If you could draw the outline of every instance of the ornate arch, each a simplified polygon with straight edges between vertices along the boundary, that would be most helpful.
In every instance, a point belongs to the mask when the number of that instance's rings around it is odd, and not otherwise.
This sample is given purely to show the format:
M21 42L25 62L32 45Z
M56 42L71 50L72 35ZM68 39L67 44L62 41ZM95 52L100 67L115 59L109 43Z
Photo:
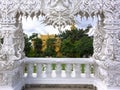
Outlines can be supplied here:
M37 16L41 15L45 16L44 24L45 23L48 25L52 25L59 30L61 30L61 28L63 28L67 25L69 25L73 23L75 23L74 17L75 15L79 15L80 17L84 17L88 18L90 16L92 17L96 15L96 16L103 13L102 9L101 11L102 5L102 0L65 0L13 0L15 1L7 0L0 0L0 8L1 18L0 20L2 36L0 37L4 37L4 40L3 46L7 48L13 48L12 52L14 54L9 56L13 56L14 59L16 55L17 56L16 59L20 59L24 56L23 51L24 46L21 46L22 44L19 43L20 46L18 47L18 42L14 39L19 39L20 42L21 38L23 41L23 37L21 37L22 29L21 17L24 16L28 17L28 16L32 17L34 16L39 17ZM6 39L11 39L8 37L12 37L11 42L14 42L10 45L8 47L5 41ZM15 44L14 41L15 43L16 41L16 47L15 45L14 48L12 44ZM1 53L3 53L3 51L5 50L1 50ZM9 35L7 38L7 34ZM14 34L18 34L17 36ZM21 43L23 43L22 40ZM4 53L8 53L6 52L4 52ZM8 34L11 33L13 34ZM21 47L21 51L20 50ZM6 51L8 51L7 49ZM19 53L21 52L21 54ZM8 41L10 40L7 40ZM16 48L18 49L15 49Z
M41 15L45 16L44 24L45 23L48 25L52 25L60 30L66 26L67 25L71 25L69 24L75 23L74 17L75 15L79 15L81 17L87 17L85 18L96 16L100 17L98 21L98 25L95 32L94 37L94 59L95 59L101 62L96 62L100 68L105 69L108 75L112 75L108 79L104 79L107 83L107 84L112 86L113 85L120 86L120 85L116 84L120 79L119 77L117 81L114 80L113 76L113 74L109 72L108 68L114 72L116 74L118 73L109 67L115 67L113 68L120 66L119 61L120 63L120 0L0 0L0 34L1 32L0 37L5 39L4 40L0 51L0 63L1 67L0 69L5 70L10 70L16 67L14 65L14 61L24 58L24 52L23 54L24 44L22 28L21 17L24 16L28 17L28 16L32 17L34 16L39 17L37 16ZM100 72L102 77L106 77L107 76L102 76L102 72ZM112 64L110 63L115 62ZM119 73L119 68L118 71Z

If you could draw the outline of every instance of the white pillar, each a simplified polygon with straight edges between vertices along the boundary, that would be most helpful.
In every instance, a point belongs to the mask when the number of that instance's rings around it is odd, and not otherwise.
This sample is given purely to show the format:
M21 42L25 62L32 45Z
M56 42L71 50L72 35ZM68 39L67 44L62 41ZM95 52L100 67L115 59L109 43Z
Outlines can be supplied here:
M21 21L17 20L16 16L15 18L16 13L18 6L17 8L18 3L15 1L13 2L9 0L2 0L4 1L0 2L0 13L3 13L1 14L0 23L1 27L0 28L0 38L3 38L3 43L0 42L1 46L0 51L0 90L21 90L21 89L24 84L23 79L23 71L21 70L23 66L22 58L24 57L23 48L24 50L24 39L22 30Z
M120 90L120 16L120 11L117 9L120 8L120 2L119 0L113 1L115 0L105 0L105 6L103 3L104 19L103 26L101 26L101 28L98 28L99 33L95 33L95 37L94 48L96 50L94 56L94 57L96 60L96 64L98 65L97 72L97 79L101 80L100 81L99 85L98 83L98 87L100 90L100 84L104 86L104 89L101 90L105 90ZM98 26L100 27L100 25Z

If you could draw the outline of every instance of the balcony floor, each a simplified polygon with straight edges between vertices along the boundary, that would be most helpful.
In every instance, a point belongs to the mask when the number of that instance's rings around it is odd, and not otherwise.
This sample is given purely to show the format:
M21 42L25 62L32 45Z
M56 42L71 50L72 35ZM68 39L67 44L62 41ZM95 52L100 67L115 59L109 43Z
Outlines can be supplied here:
M95 87L92 85L81 85L77 84L75 85L71 84L69 85L65 84L61 85L57 85L53 84L55 85L51 84L53 85L26 85L24 89L25 90L97 90L96 87Z
M29 88L27 89L24 90L96 90L94 89L82 88Z

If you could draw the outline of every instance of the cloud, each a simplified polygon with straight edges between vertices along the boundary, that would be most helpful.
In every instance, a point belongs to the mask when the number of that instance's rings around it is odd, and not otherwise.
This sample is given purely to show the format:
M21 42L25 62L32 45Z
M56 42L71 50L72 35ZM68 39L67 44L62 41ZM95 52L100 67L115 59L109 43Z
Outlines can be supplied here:
M23 21L22 19L24 33L28 34L29 36L33 33L46 34L59 34L59 31L52 26L46 26L46 25L42 23L42 21L44 18L45 17L40 17L39 20L35 17L32 19L29 17L27 19L24 17L23 16ZM87 20L84 16L82 19L78 16L76 16L75 19L77 28L85 28L90 24L94 27L96 25L97 19L95 18L96 19L89 18ZM61 31L65 31L63 30L68 29L70 28L70 26L66 26L66 28Z
M93 27L96 26L97 22L97 17L91 18L92 17L86 18L84 17L80 18L80 16L76 16L75 19L77 28L83 28L83 29L87 27L88 25L92 25Z
M60 32L56 29L52 27L54 26L46 26L46 25L42 23L42 19L44 18L39 18L39 20L35 18L31 19L29 16L27 19L24 17L23 16L23 21L22 19L24 33L29 34L27 35L31 35L33 33L46 34L57 34Z

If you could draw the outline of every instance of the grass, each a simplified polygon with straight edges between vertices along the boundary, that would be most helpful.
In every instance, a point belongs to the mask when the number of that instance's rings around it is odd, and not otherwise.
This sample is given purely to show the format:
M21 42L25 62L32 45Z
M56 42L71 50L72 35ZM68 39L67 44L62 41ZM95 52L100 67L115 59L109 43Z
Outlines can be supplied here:
M85 64L81 64L81 72L84 73L85 73ZM65 70L66 66L66 64L61 64L62 68L62 70ZM56 68L56 64L52 64L52 70L55 70ZM36 73L37 71L36 65L34 65L33 72ZM45 67L46 66L42 65L42 71L45 71ZM94 73L94 70L91 66L91 73ZM27 68L26 66L24 72L27 73ZM72 67L71 71L73 71L73 64Z

